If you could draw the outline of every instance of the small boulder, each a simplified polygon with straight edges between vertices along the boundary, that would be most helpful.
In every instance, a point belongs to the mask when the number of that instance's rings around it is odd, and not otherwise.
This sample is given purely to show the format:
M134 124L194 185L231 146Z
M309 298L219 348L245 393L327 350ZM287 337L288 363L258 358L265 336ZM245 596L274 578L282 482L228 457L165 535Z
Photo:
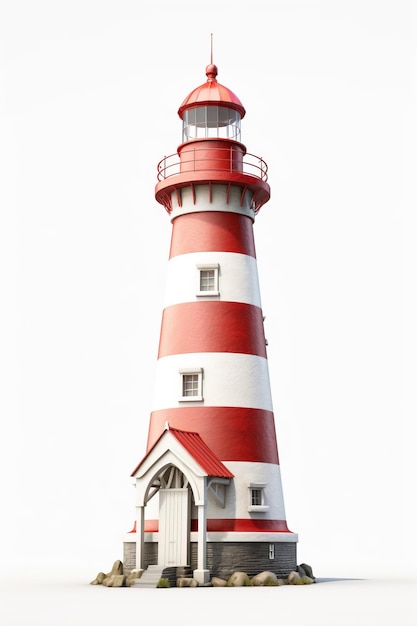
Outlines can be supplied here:
M213 587L226 587L227 583L227 581L218 577L214 577L211 579L211 583Z
M252 585L257 586L278 586L278 579L275 573L269 571L265 571L256 575L251 579Z
M107 576L118 575L123 575L123 564L120 560L116 560L113 565L111 570L107 575Z
M230 577L227 582L227 586L236 587L248 586L252 586L252 583L248 575L244 572L234 572Z
M103 572L99 572L94 580L89 583L92 585L101 585L106 577L106 574Z
M181 577L177 579L177 587L198 587L198 581L193 578L185 577Z
M293 585L300 584L301 578L300 574L296 571L291 571L288 576L287 578L287 582L289 585Z
M103 580L103 585L107 587L125 587L126 585L126 577L122 574L114 574L105 578L104 582Z
M296 570L299 574L301 578L302 577L306 575L306 573L302 566L303 565L297 565Z
M132 570L128 577L126 579L126 586L128 587L132 586L133 583L134 585L134 581L138 579L142 576L144 570L143 569L140 569L136 570Z
M313 575L313 571L311 566L305 563L303 563L297 567L298 570L301 576L307 576L312 579L315 580L315 576Z
M311 584L315 582L315 580L307 576L302 576L300 580L301 582L298 584Z

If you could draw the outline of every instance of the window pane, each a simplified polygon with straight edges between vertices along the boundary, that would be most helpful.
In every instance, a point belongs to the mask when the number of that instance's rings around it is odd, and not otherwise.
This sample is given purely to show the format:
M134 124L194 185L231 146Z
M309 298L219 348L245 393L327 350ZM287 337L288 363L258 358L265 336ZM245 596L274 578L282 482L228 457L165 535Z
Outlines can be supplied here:
M215 269L211 270L200 270L200 291L215 291Z
M194 109L196 114L196 125L198 126L205 127L206 123L206 107L201 107Z
M234 119L235 118L234 111L230 109L223 107L219 107L219 119L218 124L220 127L229 125Z
M217 127L218 125L218 107L217 107L209 106L211 107L207 107L207 126L210 127Z
M262 504L262 490L260 489L252 489L251 492L251 502L252 506L261 506Z
M199 378L198 374L191 374L189 375L183 375L183 396L195 396L199 395L198 392L198 386Z

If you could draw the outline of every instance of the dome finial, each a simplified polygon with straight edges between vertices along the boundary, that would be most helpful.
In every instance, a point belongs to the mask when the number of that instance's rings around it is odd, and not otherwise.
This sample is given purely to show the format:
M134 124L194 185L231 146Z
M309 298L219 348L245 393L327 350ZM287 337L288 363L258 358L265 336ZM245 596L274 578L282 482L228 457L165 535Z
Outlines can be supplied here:
M206 68L206 74L208 82L216 82L216 77L218 73L218 69L216 65L213 64L213 33L211 33L211 37L210 58L210 63Z

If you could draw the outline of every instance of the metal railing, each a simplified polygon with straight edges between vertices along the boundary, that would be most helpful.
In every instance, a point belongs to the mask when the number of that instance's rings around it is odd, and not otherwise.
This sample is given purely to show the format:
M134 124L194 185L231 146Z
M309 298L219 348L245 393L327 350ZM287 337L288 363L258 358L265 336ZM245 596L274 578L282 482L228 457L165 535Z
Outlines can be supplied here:
M248 153L242 155L242 152L232 147L227 151L224 149L216 150L216 155L210 156L210 151L206 148L196 149L192 151L182 153L181 158L177 153L166 156L157 164L157 180L161 181L181 173L201 171L218 172L237 172L249 175L266 182L268 178L268 167L265 161L261 157ZM219 156L219 153L226 153L225 157Z

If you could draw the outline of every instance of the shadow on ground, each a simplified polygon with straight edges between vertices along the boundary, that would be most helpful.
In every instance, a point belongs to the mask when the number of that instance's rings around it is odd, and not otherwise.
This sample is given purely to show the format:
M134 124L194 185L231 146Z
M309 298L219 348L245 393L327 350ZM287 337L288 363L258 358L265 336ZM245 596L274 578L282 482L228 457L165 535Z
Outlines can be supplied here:
M363 578L317 578L316 576L315 581L316 583L335 582L354 581L367 580Z

